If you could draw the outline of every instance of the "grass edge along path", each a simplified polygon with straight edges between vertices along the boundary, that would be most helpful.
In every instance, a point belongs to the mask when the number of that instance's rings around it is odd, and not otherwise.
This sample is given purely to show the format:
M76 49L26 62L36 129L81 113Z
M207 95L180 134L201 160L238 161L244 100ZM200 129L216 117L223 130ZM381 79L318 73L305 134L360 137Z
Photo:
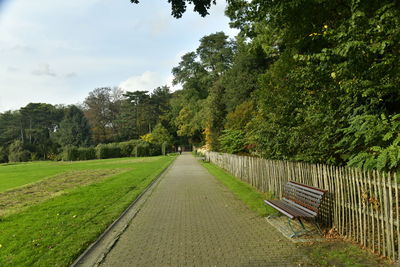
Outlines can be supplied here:
M360 248L359 246L348 242L327 240L329 242L314 243L299 245L299 249L302 249L308 256L311 262L317 266L383 266L387 266L388 262L383 261L373 254ZM262 200L274 198L272 193L262 193L250 185L240 180L219 167L211 163L201 162L202 166L206 168L215 178L228 188L252 210L259 214L261 216L266 216L274 214L278 214L275 210L268 206Z
M266 216L274 214L279 214L271 207L265 205L263 200L273 198L273 194L267 193L262 193L258 191L250 185L238 179L232 175L215 165L211 163L202 162L202 166L206 168L214 177L227 187L240 199L252 210L259 214L261 216Z
M10 215L0 219L0 266L68 266L95 240L158 175L173 162L175 156L166 156L151 162L141 162L133 165L133 170L119 174L98 183L76 188L68 193L31 207L20 213Z

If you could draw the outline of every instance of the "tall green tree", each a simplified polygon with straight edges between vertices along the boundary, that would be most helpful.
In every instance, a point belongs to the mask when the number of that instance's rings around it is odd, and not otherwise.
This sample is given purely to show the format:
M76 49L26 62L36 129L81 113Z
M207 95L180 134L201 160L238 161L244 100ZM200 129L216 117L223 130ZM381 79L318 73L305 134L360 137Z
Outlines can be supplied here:
M25 136L23 123L22 120L21 113L18 111L7 111L5 112L0 114L0 144L4 147L5 147L11 144L14 140L18 139L22 141L23 141Z
M221 84L217 82L223 76L225 72L231 68L236 47L235 42L231 40L222 31L217 33L208 35L200 39L199 47L193 52L185 54L177 67L173 68L174 80L174 84L180 83L183 89L179 97L183 100L172 102L180 105L174 120L178 130L178 135L186 137L196 142L203 142L203 132L207 127L208 133L218 135L222 128L225 109L224 102L220 101L224 93L225 88Z
M23 144L31 151L35 158L39 159L41 158L46 159L49 152L54 151L55 145L51 139L51 135L57 128L62 118L63 114L61 110L50 104L42 103L29 103L28 105L20 109L21 119L24 130L24 136Z
M90 92L84 101L84 105L85 115L90 124L94 142L97 143L113 141L114 136L113 133L112 117L111 104L112 106L111 95L112 89L109 87L105 87L101 88L97 88Z
M87 146L91 144L91 136L90 127L89 123L84 115L84 112L75 105L71 105L64 110L64 117L60 124L60 125L55 134L57 142L62 146L72 145L79 147L83 146Z
M124 94L129 104L130 103L132 107L132 117L134 121L135 132L137 137L143 135L152 131L152 127L154 127L155 123L155 119L153 115L152 108L151 99L148 91L139 91L129 92L129 91Z

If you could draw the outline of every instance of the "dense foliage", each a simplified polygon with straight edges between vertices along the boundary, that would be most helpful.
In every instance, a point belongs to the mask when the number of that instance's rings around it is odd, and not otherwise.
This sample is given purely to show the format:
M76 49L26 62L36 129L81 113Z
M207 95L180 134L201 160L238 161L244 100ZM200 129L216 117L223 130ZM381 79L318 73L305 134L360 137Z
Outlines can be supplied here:
M400 162L400 135L399 131L400 91L399 84L400 41L400 7L397 1L338 1L304 0L276 1L254 0L230 0L226 13L230 17L232 26L241 30L235 41L227 47L234 54L221 62L228 64L222 73L207 67L208 63L199 53L200 49L184 56L177 70L173 71L178 82L182 83L183 91L179 97L185 99L175 122L180 130L177 134L184 135L207 144L210 149L233 153L249 153L269 158L340 164L379 169L398 169ZM199 88L207 88L198 99L194 99L193 91ZM214 58L218 58L218 51L213 49ZM202 38L199 48L205 46ZM204 138L198 138L201 131Z

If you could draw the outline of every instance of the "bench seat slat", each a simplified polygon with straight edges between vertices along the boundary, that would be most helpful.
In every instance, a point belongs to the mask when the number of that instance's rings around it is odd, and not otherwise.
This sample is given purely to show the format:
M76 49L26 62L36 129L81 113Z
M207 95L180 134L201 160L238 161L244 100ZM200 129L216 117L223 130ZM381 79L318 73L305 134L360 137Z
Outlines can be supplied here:
M296 206L291 205L284 201L280 200L264 200L265 203L273 207L281 212L287 216L291 219L298 218L303 218L307 217L310 218L314 217L313 215L295 207Z

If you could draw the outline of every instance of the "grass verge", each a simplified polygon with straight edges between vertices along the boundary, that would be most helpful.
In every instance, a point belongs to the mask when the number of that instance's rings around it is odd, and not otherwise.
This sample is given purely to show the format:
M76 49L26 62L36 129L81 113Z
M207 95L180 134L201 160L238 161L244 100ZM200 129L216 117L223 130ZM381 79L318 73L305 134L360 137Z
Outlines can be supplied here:
M172 162L175 157L156 157L149 161L141 161L125 163L123 160L119 159L113 164L98 165L99 168L130 168L128 172L119 173L99 182L70 189L64 194L31 206L18 213L11 214L0 218L0 266L69 266L77 256L105 230L108 225L119 216L128 205L153 181L156 176ZM74 169L78 169L82 166L90 163L77 162ZM104 159L104 163L113 161ZM91 161L92 164L100 161Z
M370 267L381 266L390 266L389 263L377 257L377 256L362 249L358 246L344 241L338 241L334 242L328 242L315 244L306 246L306 250L309 257L311 261L316 266L340 266L359 267L372 266Z
M306 266L361 266L387 266L389 264L368 251L362 249L358 246L345 241L327 240L327 242L317 243L313 243L298 245L301 250L308 256L310 263ZM273 214L277 214L277 211L264 204L263 200L273 198L273 194L264 194L258 191L253 187L243 182L212 163L207 163L203 162L202 165L223 184L228 188L252 210L256 212L261 216L265 216Z
M248 184L241 181L235 177L228 173L222 169L211 163L202 162L202 165L214 176L223 184L227 187L240 199L252 210L256 212L261 216L267 216L273 214L277 214L276 210L265 204L263 200L273 198L273 194L269 193L262 193L258 191L254 188Z

